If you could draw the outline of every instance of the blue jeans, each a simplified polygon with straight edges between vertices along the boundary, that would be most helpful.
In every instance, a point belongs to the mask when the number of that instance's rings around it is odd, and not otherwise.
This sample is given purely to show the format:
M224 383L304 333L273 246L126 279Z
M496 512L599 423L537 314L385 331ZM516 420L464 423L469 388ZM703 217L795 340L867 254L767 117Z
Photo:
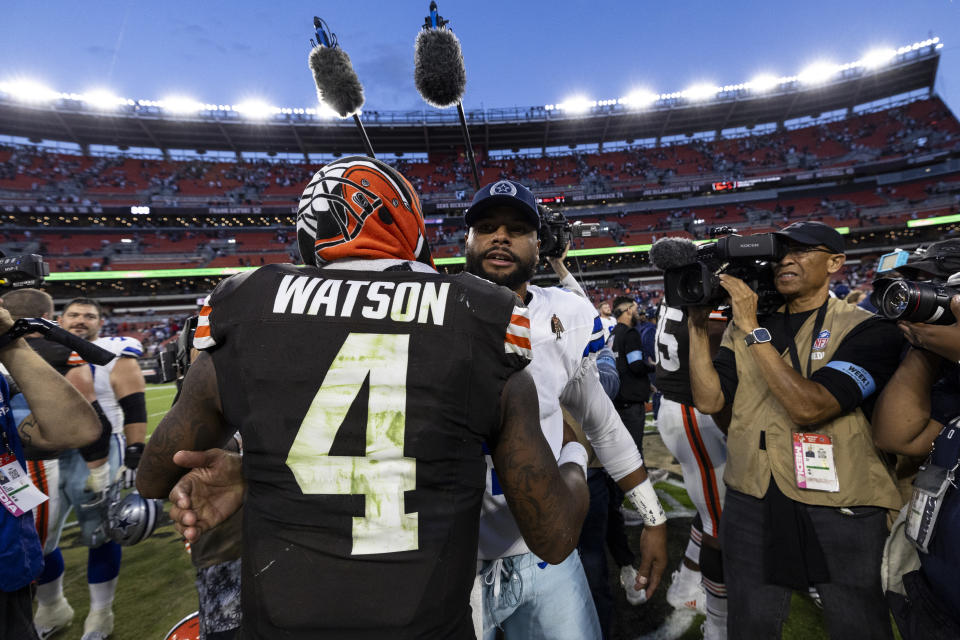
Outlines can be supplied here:
M574 551L559 565L546 564L532 552L491 561L483 561L481 570L483 599L483 640L494 640L497 626L502 629L506 640L596 640L601 637L596 611L578 553Z
M92 502L96 496L84 489L89 470L78 449L70 449L60 455L59 462L60 491L62 496L59 514L50 514L58 526L45 546L51 550L57 546L70 509L73 508L81 529L81 541L84 546L96 548L108 541L105 530L107 516L105 503L95 507L86 507L82 505ZM122 463L125 446L125 438L119 434L112 434L110 440L108 462L110 479L115 478L118 470Z
M852 507L852 515L846 515L833 507L806 506L822 549L830 577L829 582L815 584L822 599L827 630L832 639L892 639L890 613L882 592L880 568L884 544L888 534L885 509L874 507ZM767 582L765 568L766 505L764 501L728 488L720 528L725 577L728 593L728 636L729 640L779 638L789 612L792 590Z

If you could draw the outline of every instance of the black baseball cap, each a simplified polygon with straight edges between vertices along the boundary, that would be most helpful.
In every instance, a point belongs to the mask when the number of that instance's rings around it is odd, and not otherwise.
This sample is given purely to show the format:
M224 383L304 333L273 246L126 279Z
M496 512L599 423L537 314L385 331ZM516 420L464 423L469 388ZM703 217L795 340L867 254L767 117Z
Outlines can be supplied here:
M916 258L912 255L907 263L897 268L897 271L911 278L925 275L937 278L947 278L960 271L960 238L953 238L934 243L927 248L923 255Z
M540 224L540 219L538 214L536 198L530 190L518 182L510 180L501 180L482 187L475 193L471 205L467 210L464 217L468 227L472 227L482 217L483 213L492 207L499 205L510 207L520 212L533 228L539 230Z
M774 233L779 238L800 244L814 246L823 245L836 254L845 254L845 242L841 234L834 228L821 222L809 221L801 221L792 224Z

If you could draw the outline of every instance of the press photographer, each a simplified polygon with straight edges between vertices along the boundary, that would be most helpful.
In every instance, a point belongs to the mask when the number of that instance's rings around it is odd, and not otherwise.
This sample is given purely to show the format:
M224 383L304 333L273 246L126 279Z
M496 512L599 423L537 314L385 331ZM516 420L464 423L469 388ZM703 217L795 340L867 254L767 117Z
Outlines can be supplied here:
M952 239L935 243L928 248L920 248L911 256L901 249L880 257L876 274L885 276L874 280L871 301L881 315L890 319L912 323L950 325L955 323L956 319L951 311L951 299L960 292L960 240ZM898 273L904 277L886 277ZM905 329L913 325L904 325Z
M887 462L874 447L870 419L875 398L897 367L902 338L894 324L829 296L830 278L844 267L844 238L834 229L819 222L798 222L773 234L782 253L769 263L773 286L786 302L758 321L758 294L741 279L721 270L716 282L729 297L732 316L716 358L711 361L707 328L709 305L689 308L691 388L697 409L711 415L731 404L732 414L727 440L728 456L724 475L727 491L720 534L729 601L728 633L733 637L779 637L794 589L804 593L815 586L822 599L830 637L893 637L880 581L880 562L887 531L887 511L899 509L902 502Z
M34 486L26 469L24 446L53 450L84 446L94 441L100 433L100 422L93 408L71 384L33 350L21 336L34 331L55 333L56 326L37 319L15 321L0 303L0 362L15 385L11 390L5 378L0 378L0 500L4 508L0 510L0 638L37 638L33 623L30 585L43 569L43 554L31 511L49 499ZM40 283L48 271L39 255L0 259L0 286L9 289L17 286L30 287Z
M922 312L920 316L934 321L929 324L903 320L898 324L912 346L877 402L877 416L874 421L876 445L890 452L927 459L914 482L913 498L906 512L906 536L919 553L919 569L902 576L904 595L890 591L887 596L902 636L907 639L960 638L960 585L956 578L960 569L960 552L956 544L960 530L960 494L954 484L960 457L960 331L960 295L948 298L945 313ZM945 283L960 270L960 240L953 239L936 243L927 250L923 259L908 263L897 270L915 280L921 278L929 282L899 280L902 291L926 291L929 301L937 297L930 294L946 289ZM898 304L880 308L884 312L898 309ZM936 309L943 309L943 302L937 302ZM905 318L915 317L904 311ZM919 308L915 303L907 309Z

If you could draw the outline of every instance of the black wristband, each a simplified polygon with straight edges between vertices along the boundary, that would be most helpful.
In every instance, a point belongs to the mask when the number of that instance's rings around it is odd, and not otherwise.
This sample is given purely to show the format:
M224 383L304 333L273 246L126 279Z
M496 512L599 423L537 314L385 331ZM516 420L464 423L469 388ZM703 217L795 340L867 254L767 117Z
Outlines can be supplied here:
M143 443L134 443L129 445L125 449L124 461L123 463L128 469L135 470L140 462L145 446Z
M107 457L109 453L110 438L112 433L112 428L108 419L102 410L98 401L95 401L91 403L101 423L101 432L97 439L91 443L78 449L82 457L87 462L93 462Z
M143 423L147 422L147 417L145 401L145 395L142 391L125 396L117 401L123 412L124 420L124 425L135 423Z

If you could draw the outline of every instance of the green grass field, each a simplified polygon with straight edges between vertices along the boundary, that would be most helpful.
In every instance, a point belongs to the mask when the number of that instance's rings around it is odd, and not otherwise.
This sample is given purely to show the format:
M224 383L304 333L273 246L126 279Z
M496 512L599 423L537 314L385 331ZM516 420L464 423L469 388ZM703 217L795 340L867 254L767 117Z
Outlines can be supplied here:
M165 515L165 521L149 539L138 545L124 548L116 599L114 604L115 628L112 638L119 640L140 640L163 638L167 631L186 614L197 610L197 598L194 586L194 571L184 544ZM89 596L86 581L87 550L79 543L79 531L76 527L65 529L61 542L66 569L64 584L65 595L75 610L74 622L68 629L54 636L57 640L79 640L82 634L82 625L89 608ZM146 399L148 418L148 434L152 432L170 406L176 391L175 385L148 385Z
M169 409L176 394L176 384L153 385L147 385L146 400L148 419L148 424L147 433L151 434L159 422Z
M138 545L125 548L114 610L117 619L113 640L159 640L180 619L198 608L194 582L194 572L182 540L167 520L148 540ZM612 633L613 640L631 640L645 638L695 640L699 638L703 616L676 613L664 600L670 574L678 565L687 541L690 523L689 517L671 517L668 526L671 563L661 587L649 602L639 607L629 606L617 582L619 569L611 563L611 583L614 590L617 614ZM79 544L78 530L74 528L64 531L62 546L66 566L65 593L76 612L73 625L53 638L57 640L79 640L89 601L85 573L87 550ZM783 636L787 640L818 640L827 638L821 612L808 597L795 595ZM174 385L156 385L147 388L148 434L152 432L172 402L176 390ZM692 507L686 491L665 481L656 488L685 507ZM627 527L632 546L636 549L641 528ZM654 432L646 437L660 437ZM666 633L668 625L672 632Z

